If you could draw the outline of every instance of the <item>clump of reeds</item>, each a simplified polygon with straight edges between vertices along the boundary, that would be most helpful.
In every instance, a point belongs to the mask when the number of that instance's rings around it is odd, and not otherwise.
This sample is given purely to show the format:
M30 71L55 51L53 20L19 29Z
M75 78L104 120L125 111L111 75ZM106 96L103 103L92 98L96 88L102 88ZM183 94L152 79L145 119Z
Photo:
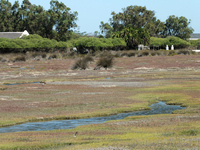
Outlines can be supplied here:
M26 61L26 60L25 56L19 56L15 58L14 61Z
M86 57L78 59L72 67L72 71L73 70L79 69L84 70L88 68L88 63L94 61L93 57L89 55L86 56Z
M99 59L96 64L96 68L95 66L94 70L97 70L101 68L101 67L106 68L104 69L111 68L113 66L114 60L113 62L114 58L113 55L109 53L106 53L102 55Z

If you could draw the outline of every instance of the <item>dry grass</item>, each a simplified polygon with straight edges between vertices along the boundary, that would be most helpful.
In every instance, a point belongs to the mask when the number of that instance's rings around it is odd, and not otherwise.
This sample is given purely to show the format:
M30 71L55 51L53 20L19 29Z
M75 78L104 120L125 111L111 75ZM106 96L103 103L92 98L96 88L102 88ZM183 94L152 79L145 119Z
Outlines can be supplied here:
M3 133L0 137L0 149L57 149L93 149L102 148L107 149L111 148L126 149L196 149L200 148L200 141L199 137L200 133L200 120L199 116L200 110L200 85L199 76L200 74L199 65L200 56L175 56L171 57L159 56L152 57L126 58L115 58L115 64L113 69L107 70L74 70L76 71L69 70L75 61L74 59L58 60L47 60L41 61L29 60L25 62L6 63L2 63L0 67L0 126L4 126L22 122L53 119L58 118L62 119L67 118L81 118L113 114L121 112L147 109L150 104L160 100L165 101L170 104L180 104L187 107L185 110L177 111L174 114L149 116L131 117L117 121L113 121L102 124L90 125L78 127L76 129L35 132ZM53 84L52 81L61 81L70 82L70 84ZM43 86L38 83L30 83L35 81L45 81L48 83ZM6 85L2 83L18 83L26 83L28 84L10 85ZM108 84L100 86L93 86L100 81ZM72 134L78 130L78 135L75 139ZM144 86L140 86L136 83L142 83ZM92 84L83 84L87 81ZM128 86L131 82L134 86Z

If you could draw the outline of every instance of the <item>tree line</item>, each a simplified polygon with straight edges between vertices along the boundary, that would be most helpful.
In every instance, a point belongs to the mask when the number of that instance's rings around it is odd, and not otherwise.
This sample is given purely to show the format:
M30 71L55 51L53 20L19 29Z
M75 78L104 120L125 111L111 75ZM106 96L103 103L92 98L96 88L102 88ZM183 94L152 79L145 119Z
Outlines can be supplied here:
M80 38L78 47L83 48L90 47L102 49L112 47L112 42L109 42L109 40L97 40L93 38L89 38L89 42L84 38L88 35L73 31L77 26L76 22L78 18L78 14L76 11L71 13L71 9L63 3L56 0L50 0L50 9L46 10L41 6L34 5L28 0L23 0L21 6L17 0L13 5L7 0L0 0L0 32L15 32L27 30L31 34L35 34L39 35L44 38L53 39L57 41L67 41ZM182 16L181 17L171 16L164 22L161 21L155 17L155 11L147 10L146 7L138 6L132 6L132 5L122 9L122 12L117 13L113 12L111 13L112 17L110 18L108 23L101 22L99 27L100 27L101 32L98 37L101 38L120 38L124 40L126 44L126 48L131 49L136 49L138 44L150 45L151 37L161 38L165 38L169 36L175 36L184 40L190 37L190 34L193 33L193 30L190 26L189 28L190 20ZM81 42L85 43L89 46L81 46ZM95 32L96 35L99 32ZM102 44L100 47L100 43ZM124 42L122 45L124 46ZM78 44L74 44L75 46Z
M140 6L129 6L126 8L122 9L122 12L117 13L113 12L111 13L112 17L110 18L110 22L106 23L102 21L100 25L101 33L105 34L105 37L119 37L124 38L126 42L128 47L133 48L131 47L135 47L139 44L146 44L148 45L150 41L150 37L166 38L168 36L175 36L185 40L188 38L190 38L190 34L194 32L193 28L189 27L190 22L191 21L186 18L182 16L181 17L177 17L173 15L168 18L165 22L163 22L156 18L155 15L154 11L148 10L144 7Z
M50 1L50 9L46 10L41 6L34 5L33 6L29 0L24 0L22 1L22 5L20 6L19 2L17 0L13 5L7 0L1 0L0 3L0 32L17 32L26 30L31 34L37 34L43 37L44 38L54 39L60 41L65 41L69 39L72 33L72 28L77 27L76 21L77 19L78 13L76 12L71 12L69 7L65 6L64 3L53 0Z

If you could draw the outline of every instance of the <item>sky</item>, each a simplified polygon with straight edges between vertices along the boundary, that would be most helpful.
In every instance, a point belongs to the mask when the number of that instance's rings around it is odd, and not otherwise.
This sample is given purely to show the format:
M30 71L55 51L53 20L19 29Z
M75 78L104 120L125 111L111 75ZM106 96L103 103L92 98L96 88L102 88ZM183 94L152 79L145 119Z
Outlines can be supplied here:
M100 28L99 27L101 21L105 22L103 23L109 22L109 18L111 18L111 12L113 11L116 13L122 12L122 8L126 8L126 7L131 5L144 6L149 10L154 11L155 13L156 18L159 19L164 22L167 20L170 15L174 15L178 17L183 16L191 20L191 22L189 26L193 28L194 29L194 33L200 33L200 10L199 8L200 4L200 0L58 0L59 2L63 2L65 5L71 9L71 12L77 11L78 13L78 19L76 23L77 23L78 27L76 30L80 32L85 32L89 34L93 34L96 31L100 32ZM47 10L50 8L50 0L28 0L33 4L43 6L44 9ZM13 5L16 0L10 0L9 0ZM18 0L21 5L22 1L23 0Z

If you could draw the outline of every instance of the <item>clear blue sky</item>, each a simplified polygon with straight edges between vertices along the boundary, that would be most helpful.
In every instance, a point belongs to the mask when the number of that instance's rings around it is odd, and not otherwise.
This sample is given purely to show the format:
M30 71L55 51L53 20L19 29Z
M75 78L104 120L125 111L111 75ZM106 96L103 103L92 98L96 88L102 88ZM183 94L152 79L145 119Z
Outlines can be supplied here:
M78 12L78 19L77 24L79 27L79 31L81 32L94 33L94 31L100 31L99 26L101 21L108 22L109 22L109 18L111 18L111 12L114 11L117 13L122 12L122 8L126 8L128 6L132 5L145 6L149 10L155 11L155 14L157 18L164 22L170 15L174 15L179 17L182 16L186 17L187 19L191 19L191 23L190 26L194 29L194 33L200 33L200 8L199 10L200 4L200 0L58 0L59 2L63 2L67 7L71 8L71 12L76 11ZM50 0L28 0L33 4L40 5L44 7L45 11L46 10L50 8ZM8 0L13 4L15 0ZM18 0L21 5L22 0Z

